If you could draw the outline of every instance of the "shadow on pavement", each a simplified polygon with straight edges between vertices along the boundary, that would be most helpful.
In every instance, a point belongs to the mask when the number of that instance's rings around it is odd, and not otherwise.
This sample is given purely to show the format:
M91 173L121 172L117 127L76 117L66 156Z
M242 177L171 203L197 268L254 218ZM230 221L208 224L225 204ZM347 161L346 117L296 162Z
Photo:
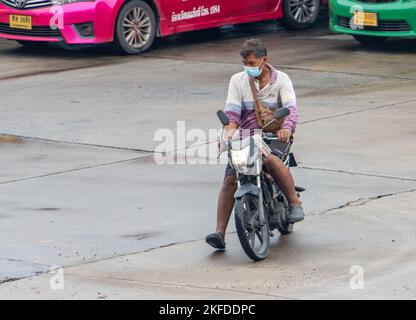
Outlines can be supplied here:
M381 44L361 44L357 41L354 42L353 45L347 46L342 46L343 51L355 51L359 50L368 52L369 53L401 54L405 54L409 53L412 54L416 53L416 39L409 40L407 39L388 39L387 41Z
M37 56L42 57L46 57L73 58L88 58L93 59L98 56L123 56L117 53L112 49L111 45L107 44L91 46L72 46L57 44L46 44L44 46L30 47L20 46L1 50L3 54L8 54L13 55L19 57L33 57Z

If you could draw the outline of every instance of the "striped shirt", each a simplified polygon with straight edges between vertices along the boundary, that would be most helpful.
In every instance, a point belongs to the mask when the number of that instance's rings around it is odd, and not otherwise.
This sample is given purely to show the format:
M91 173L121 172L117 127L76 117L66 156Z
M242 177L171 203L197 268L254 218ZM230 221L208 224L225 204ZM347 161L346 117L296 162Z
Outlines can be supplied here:
M233 75L230 81L227 100L225 107L225 112L230 120L230 122L236 123L240 129L248 129L253 130L259 128L256 118L254 100L249 81L249 77L245 71L243 71ZM295 131L298 117L297 112L296 95L291 81L288 75L283 72L277 70L268 64L268 66L271 71L271 81L259 91L259 81L255 78L255 83L259 100L266 106L273 109L284 107L288 108L291 112L289 116L284 119L283 128L289 129L293 132Z

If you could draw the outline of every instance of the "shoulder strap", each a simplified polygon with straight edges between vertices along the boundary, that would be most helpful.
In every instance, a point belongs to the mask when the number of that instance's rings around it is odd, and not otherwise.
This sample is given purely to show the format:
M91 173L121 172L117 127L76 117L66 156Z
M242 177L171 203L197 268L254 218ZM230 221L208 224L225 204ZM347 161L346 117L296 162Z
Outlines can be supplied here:
M256 100L258 100L257 94L257 90L255 86L254 78L250 77L249 76L249 81L251 90L253 95L253 98Z
M249 80L250 86L254 100L255 110L256 117L258 124L261 124L261 119L260 112L261 114L260 108L261 110L260 102L258 98L257 91L255 85L254 79L251 77L249 77Z

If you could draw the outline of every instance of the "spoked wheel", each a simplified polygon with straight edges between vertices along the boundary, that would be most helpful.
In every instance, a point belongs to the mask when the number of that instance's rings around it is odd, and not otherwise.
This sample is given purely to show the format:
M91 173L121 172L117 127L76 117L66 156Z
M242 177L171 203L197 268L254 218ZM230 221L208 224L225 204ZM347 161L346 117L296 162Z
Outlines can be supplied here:
M237 232L239 239L244 251L248 257L255 261L259 261L264 259L268 256L270 240L269 235L269 229L267 219L263 225L260 223L258 207L259 208L258 198L251 195L247 195L236 201L235 210L235 219Z
M117 47L126 53L131 54L138 54L144 52L150 48L154 41L156 34L156 20L154 12L148 4L140 0L134 0L127 3L120 12L117 20L115 34L115 43Z
M318 17L320 5L320 0L283 0L283 5L284 17L282 20L282 24L286 27L293 30L299 30L307 28L314 24Z

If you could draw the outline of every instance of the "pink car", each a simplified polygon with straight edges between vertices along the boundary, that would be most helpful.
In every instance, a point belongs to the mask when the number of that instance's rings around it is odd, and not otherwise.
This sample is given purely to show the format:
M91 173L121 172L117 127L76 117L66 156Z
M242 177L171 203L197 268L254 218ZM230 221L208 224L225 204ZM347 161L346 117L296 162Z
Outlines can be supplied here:
M0 38L15 40L24 45L38 45L50 42L64 42L68 44L93 44L113 42L116 47L129 54L137 54L145 51L150 48L155 38L176 33L242 23L274 19L281 19L285 26L294 29L301 29L309 27L316 21L321 0L0 0Z

